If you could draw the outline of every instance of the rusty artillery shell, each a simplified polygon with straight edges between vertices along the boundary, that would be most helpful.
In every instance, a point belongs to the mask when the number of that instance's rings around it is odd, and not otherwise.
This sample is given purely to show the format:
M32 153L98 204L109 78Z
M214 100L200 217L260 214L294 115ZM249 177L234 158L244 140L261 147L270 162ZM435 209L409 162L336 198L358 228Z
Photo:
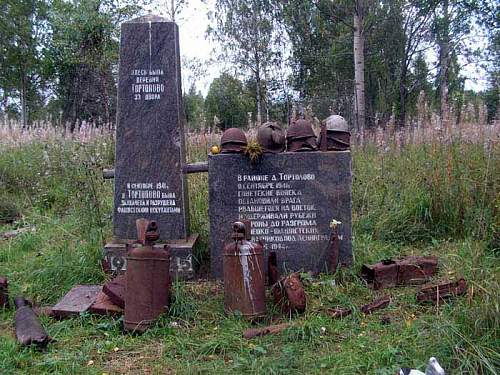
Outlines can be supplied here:
M17 342L23 345L35 345L40 347L44 347L49 343L50 339L32 308L28 305L24 297L16 297L14 302L16 307L15 320L15 329Z
M241 221L234 224L233 242L228 244L224 247L223 258L224 282L224 295L225 311L229 313L238 311L246 318L251 320L266 315L265 291L264 253L262 244L246 241L245 226Z

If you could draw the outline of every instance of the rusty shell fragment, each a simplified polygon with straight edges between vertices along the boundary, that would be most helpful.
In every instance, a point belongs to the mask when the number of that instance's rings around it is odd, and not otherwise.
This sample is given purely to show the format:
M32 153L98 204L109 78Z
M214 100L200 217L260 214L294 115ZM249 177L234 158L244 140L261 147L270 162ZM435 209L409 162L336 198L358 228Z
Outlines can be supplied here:
M298 273L293 273L282 278L274 285L272 290L275 303L282 308L282 311L288 313L293 312L297 312L301 313L305 311L307 302L305 291L299 275Z
M387 295L377 299L370 303L362 306L360 310L365 314L370 314L375 311L381 309L382 309L388 306L390 302L391 298Z
M335 307L337 308L333 308L329 309L326 311L329 316L335 319L343 318L351 314L352 312L352 310L348 308L340 307Z
M50 341L49 337L32 308L28 304L24 297L20 296L15 298L14 303L16 307L15 320L15 328L16 338L19 344L27 346L31 345L35 345L39 347L45 347Z

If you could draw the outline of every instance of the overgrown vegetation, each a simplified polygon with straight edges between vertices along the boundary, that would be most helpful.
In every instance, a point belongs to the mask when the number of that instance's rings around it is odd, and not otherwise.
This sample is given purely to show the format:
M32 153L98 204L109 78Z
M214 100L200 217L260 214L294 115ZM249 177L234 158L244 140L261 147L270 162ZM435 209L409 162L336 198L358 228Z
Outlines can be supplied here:
M496 147L480 144L431 144L382 149L370 144L353 152L353 208L355 265L350 269L343 269L335 275L305 282L310 302L306 315L292 319L292 327L280 334L247 341L240 335L249 323L223 313L223 293L219 283L176 283L170 314L162 317L155 328L140 336L122 335L119 320L86 315L62 321L44 318L43 323L56 341L44 352L18 347L13 337L13 310L0 310L0 358L2 374L37 373L85 374L120 373L276 373L394 374L402 365L422 369L430 356L435 356L451 374L496 374L499 367L500 288L498 222L499 153ZM100 283L107 277L100 269L101 243L111 235L112 182L101 179L102 168L113 165L113 143L111 137L102 136L94 141L80 142L75 140L33 141L18 146L2 146L0 154L0 201L10 202L21 211L23 217L14 224L0 224L0 230L29 225L37 229L10 240L0 240L0 274L9 277L12 295L23 294L40 303L54 303L74 285L80 283ZM414 296L417 289L412 287L387 290L393 300L389 307L371 316L363 316L357 309L379 294L369 290L357 276L361 264L405 254L432 254L440 257L440 272L435 279L465 277L469 284L468 295L437 307L416 305ZM195 255L203 265L208 261L208 191L206 174L189 175L189 184L192 227L202 238ZM188 156L192 161L204 159L212 140L194 135L189 140ZM354 307L354 316L333 321L323 311L338 305ZM381 315L390 315L391 324L381 324Z

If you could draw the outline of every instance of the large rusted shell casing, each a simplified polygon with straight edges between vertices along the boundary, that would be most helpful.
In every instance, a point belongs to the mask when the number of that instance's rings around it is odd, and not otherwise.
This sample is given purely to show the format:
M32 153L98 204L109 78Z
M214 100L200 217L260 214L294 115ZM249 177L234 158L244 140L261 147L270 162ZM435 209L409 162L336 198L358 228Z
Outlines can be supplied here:
M24 297L19 296L14 299L14 304L16 308L15 319L15 328L16 338L19 344L28 346L29 345L34 345L40 347L45 347L50 341L50 339L35 313L29 305Z
M226 313L238 312L247 319L253 320L266 315L265 291L264 252L262 244L249 241L245 239L245 228L244 224L240 222L236 222L233 227L234 231L233 236L233 241L224 247L223 256L224 286L224 301Z
M154 245L154 234L156 226L149 223L147 231L143 232L146 238L142 240L144 244L136 244L128 245L126 280L125 307L124 316L124 329L128 331L144 332L148 327L152 325L157 317L162 313L167 311L170 291L170 251L166 244L162 249Z

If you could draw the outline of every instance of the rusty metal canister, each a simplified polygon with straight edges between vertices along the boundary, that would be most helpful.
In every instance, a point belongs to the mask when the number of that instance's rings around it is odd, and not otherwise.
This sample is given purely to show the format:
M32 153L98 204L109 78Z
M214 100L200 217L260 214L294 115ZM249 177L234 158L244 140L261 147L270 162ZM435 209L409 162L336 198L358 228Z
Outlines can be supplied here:
M137 223L139 235L144 238L139 238L140 244L128 245L124 321L124 329L130 331L143 332L154 323L155 319L168 308L170 289L170 252L167 244L162 248L153 245L158 238L157 226L155 221L148 222L140 219ZM144 232L140 227L147 224L147 228Z
M224 285L224 298L225 310L227 313L239 311L246 319L252 320L266 315L265 291L264 252L262 244L247 240L245 225L241 222L234 222L233 227L232 241L224 246L223 257Z

